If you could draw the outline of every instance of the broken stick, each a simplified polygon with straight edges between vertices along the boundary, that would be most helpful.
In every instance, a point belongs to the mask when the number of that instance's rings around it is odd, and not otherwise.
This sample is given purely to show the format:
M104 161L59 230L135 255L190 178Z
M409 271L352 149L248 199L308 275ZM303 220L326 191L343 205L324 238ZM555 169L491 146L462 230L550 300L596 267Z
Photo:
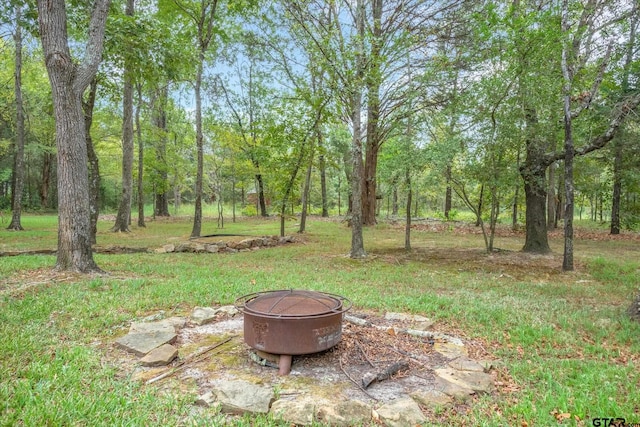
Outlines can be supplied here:
M394 363L381 371L374 372L370 371L365 374L362 379L362 384L363 388L367 388L375 381L382 381L387 379L399 371L408 369L410 367L406 361L400 361Z

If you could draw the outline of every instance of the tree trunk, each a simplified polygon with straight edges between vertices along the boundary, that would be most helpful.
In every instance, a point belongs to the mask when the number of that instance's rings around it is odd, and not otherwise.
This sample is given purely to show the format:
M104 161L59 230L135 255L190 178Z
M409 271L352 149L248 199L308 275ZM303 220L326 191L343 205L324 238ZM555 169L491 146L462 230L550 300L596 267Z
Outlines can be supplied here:
M92 13L88 32L89 38L82 63L77 64L71 56L67 39L67 24L64 0L38 0L38 16L45 63L51 84L56 128L59 218L58 223L58 245L56 269L86 273L100 271L93 259L91 243L89 191L87 160L88 160L82 103L82 94L96 74L102 55L105 26L110 0L96 0Z
M406 212L405 235L405 251L411 251L411 238L410 240L411 232L411 214L412 194L411 179L409 170L407 168L405 177L405 181L408 191L407 195Z
M564 162L565 201L564 238L563 271L572 271L574 267L573 257L574 253L573 248L573 228L574 206L573 170L574 152L574 147L572 129L571 94L572 90L573 73L574 67L569 55L567 43L563 45L561 66L563 78L563 88L564 142L564 149L565 153ZM569 11L568 0L562 1L562 29L564 33L568 33L569 29Z
M372 27L371 48L366 82L367 94L367 119L365 159L362 193L362 219L363 225L375 225L376 221L377 185L376 179L378 155L381 145L379 124L380 112L380 70L382 42L382 27L381 23L383 4L383 0L371 0L373 23Z
M476 220L475 225L476 227L481 226L482 220L482 214L484 206L483 205L484 195L484 191L485 185L481 183L480 193L478 201Z
M452 198L451 175L452 172L450 163L448 163L445 172L445 177L446 185L444 207L444 217L446 220L450 220L450 212L452 208Z
M133 113L133 92L132 61L125 54L124 67L123 103L122 144L122 190L121 197L115 223L111 229L114 232L130 232L129 227L131 212L131 204L133 188L133 162L134 156ZM127 0L125 15L130 17L134 16L134 0Z
M22 39L21 16L21 5L16 5L16 28L14 36L15 46L15 57L14 86L16 102L16 132L14 148L13 190L12 197L12 219L7 229L19 231L24 230L21 224L22 200L22 196L24 185L24 154L25 136L24 117L21 76L22 76Z
M398 191L397 184L393 183L392 196L392 214L393 216L397 216L399 212L398 197Z
M193 226L191 234L191 237L200 237L201 233L202 219L202 204L203 182L203 139L204 141L202 126L202 101L201 88L204 60L204 51L199 52L198 68L196 78L195 87L196 109L196 138L197 160L197 166L195 188L195 206Z
M546 167L542 165L535 159L528 157L522 167L521 172L524 182L526 210L526 237L525 244L522 250L525 252L542 254L551 252L548 241L546 222L546 194L545 171Z
M367 255L364 249L362 209L362 197L363 193L362 184L364 180L363 176L361 115L362 109L362 88L359 83L364 71L364 36L365 32L364 25L364 0L356 0L356 7L355 22L359 39L356 57L356 80L351 83L350 104L350 117L353 129L351 149L351 157L352 165L350 187L351 192L350 196L351 226L352 233L350 257L356 259L365 258Z
M48 209L50 205L50 201L49 198L50 194L51 176L51 169L53 160L53 156L49 151L44 151L42 157L42 164L40 186L39 190L40 204L43 209Z
M169 89L168 85L158 88L153 101L153 121L159 136L155 142L156 146L155 154L157 163L154 180L155 188L154 217L170 217L169 204L168 163L166 157L167 133L167 121L166 106Z
M300 223L298 233L304 233L306 228L306 221L308 210L307 206L309 198L311 178L312 172L314 153L313 147L311 147L310 152L309 161L307 167L303 189L301 201L302 207Z
M97 241L97 224L99 216L100 200L100 184L101 186L99 167L99 161L94 149L91 133L92 121L97 89L97 80L95 77L91 82L87 98L83 103L84 123L86 135L86 141L89 175L89 195L91 242L94 245Z
M146 227L145 221L144 208L145 204L143 175L144 169L144 143L142 138L142 134L140 118L140 112L142 105L142 85L138 82L137 89L138 98L135 115L136 127L136 132L138 144L138 172L137 181L138 203L138 222L137 220L138 227Z
M318 145L320 149L319 162L320 182L321 188L322 210L321 217L329 217L328 208L327 190L326 175L326 161L325 156L323 152L323 139L320 133L318 141Z
M547 205L547 225L548 229L554 229L556 226L556 207L557 203L555 189L556 174L555 173L557 166L555 162L550 165L548 169L548 182Z
M266 200L265 196L263 178L261 173L256 173L255 178L257 182L258 186L258 201L260 212L261 217L268 217L266 205Z

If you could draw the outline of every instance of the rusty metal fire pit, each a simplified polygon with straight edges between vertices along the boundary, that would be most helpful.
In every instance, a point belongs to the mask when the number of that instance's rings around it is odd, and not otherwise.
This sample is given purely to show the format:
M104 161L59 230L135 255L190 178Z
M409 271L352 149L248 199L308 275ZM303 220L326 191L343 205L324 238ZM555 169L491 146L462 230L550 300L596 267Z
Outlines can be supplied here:
M340 341L342 333L342 322L344 313L351 308L351 301L341 296L322 292L301 290L279 290L254 293L243 296L236 300L236 306L244 315L244 342L254 349L280 356L279 363L279 374L284 375L288 374L291 368L292 356L315 353L329 349Z

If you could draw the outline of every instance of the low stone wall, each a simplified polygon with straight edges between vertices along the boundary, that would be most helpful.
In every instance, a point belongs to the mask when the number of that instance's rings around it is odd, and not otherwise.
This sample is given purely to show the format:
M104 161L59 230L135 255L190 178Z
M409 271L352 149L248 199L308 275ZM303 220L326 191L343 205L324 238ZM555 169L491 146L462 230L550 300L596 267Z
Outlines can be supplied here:
M175 244L167 244L154 250L155 253L178 253L182 252L193 253L234 253L244 251L248 251L277 246L295 242L294 236L264 236L262 237L254 237L245 239L238 241L220 241L212 243L205 243L201 241L191 241Z

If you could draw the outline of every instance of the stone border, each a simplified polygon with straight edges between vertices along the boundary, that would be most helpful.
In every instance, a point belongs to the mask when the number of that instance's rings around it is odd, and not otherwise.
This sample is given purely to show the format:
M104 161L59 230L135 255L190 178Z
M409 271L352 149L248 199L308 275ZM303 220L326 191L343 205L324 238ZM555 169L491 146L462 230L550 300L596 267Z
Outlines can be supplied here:
M213 243L204 243L196 241L192 241L175 244L167 244L154 250L155 253L230 253L243 252L265 248L278 246L296 242L296 239L292 236L264 236L262 237L248 238L237 242L231 241L228 242L220 241Z
M427 330L391 327L399 334L407 334L434 339L433 349L447 361L434 369L434 382L421 388L398 393L397 398L389 401L363 401L356 398L346 399L334 390L321 397L308 390L303 389L282 390L277 383L256 383L235 377L210 381L193 404L231 415L254 414L272 414L274 418L297 425L306 426L319 422L334 426L371 425L381 424L396 427L409 427L429 423L422 408L430 410L446 407L466 401L473 395L491 393L494 389L494 378L490 371L493 366L470 359L464 342L459 338ZM238 312L234 306L216 307L195 307L189 318L175 317L159 320L154 316L139 322L132 323L128 334L115 340L117 346L138 356L140 365L147 367L169 365L177 357L177 349L172 345L181 329L191 325L203 326L236 316ZM428 318L400 313L387 313L385 320L393 322L399 321L427 329L432 323ZM388 331L389 327L380 326L356 316L346 315L345 320L354 324ZM319 387L336 387L330 383Z

